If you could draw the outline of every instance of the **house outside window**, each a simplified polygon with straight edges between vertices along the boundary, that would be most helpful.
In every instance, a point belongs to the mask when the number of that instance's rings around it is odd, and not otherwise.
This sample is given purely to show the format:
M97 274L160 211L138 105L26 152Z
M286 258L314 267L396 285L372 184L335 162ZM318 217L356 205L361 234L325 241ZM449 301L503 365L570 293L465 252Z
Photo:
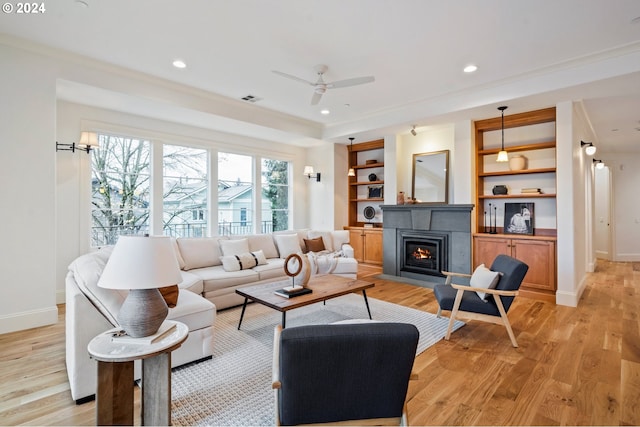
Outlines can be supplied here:
M176 237L202 237L207 235L207 222L209 181L208 176L208 154L207 150L188 147L164 144L163 149L163 231L165 235Z

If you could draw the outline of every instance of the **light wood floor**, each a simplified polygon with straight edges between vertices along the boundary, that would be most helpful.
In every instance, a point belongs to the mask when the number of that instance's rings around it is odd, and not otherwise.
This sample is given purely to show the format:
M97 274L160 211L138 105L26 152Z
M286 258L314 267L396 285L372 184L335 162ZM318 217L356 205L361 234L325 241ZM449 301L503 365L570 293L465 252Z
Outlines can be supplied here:
M453 334L451 341L441 341L417 357L415 367L420 379L409 389L408 413L410 425L640 425L640 271L633 271L633 263L612 263L601 261L597 272L589 275L588 285L577 309L517 297L509 313L520 347L513 349L503 327L474 321ZM59 322L55 325L0 336L0 425L94 425L95 402L77 405L71 400L64 362L64 306L60 306ZM438 308L431 290L374 278L376 287L367 291L369 296L435 313ZM361 265L360 277L378 274L379 269Z

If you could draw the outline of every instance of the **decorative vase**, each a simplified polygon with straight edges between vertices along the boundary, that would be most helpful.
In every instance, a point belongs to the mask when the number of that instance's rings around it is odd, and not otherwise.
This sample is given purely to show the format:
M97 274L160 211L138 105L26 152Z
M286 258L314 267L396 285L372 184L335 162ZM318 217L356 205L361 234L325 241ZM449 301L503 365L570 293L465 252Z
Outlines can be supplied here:
M397 204L400 205L404 205L405 203L405 195L403 191L401 191L398 193L397 200Z
M300 256L302 264L302 270L296 278L296 285L299 286L306 287L310 279L312 271L311 266L308 256L305 254Z
M521 155L513 155L509 160L509 164L510 170L515 171L517 171L525 169L526 163L526 157L525 157Z

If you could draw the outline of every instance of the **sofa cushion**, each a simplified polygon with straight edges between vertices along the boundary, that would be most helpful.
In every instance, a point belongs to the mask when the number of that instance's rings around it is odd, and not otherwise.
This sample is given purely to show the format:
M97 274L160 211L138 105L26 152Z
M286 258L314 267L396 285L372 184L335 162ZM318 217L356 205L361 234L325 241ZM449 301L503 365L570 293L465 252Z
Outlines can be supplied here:
M253 268L258 265L268 263L262 250L254 252L249 252L236 255L228 255L221 257L223 267L225 271L236 271Z
M173 237L170 238L170 239L174 248L175 254L176 252L176 257L178 261L179 267L182 271L184 269L185 265L185 263L180 251L177 241L177 239Z
M332 232L332 238L334 247L334 251L338 251L342 250L343 245L350 243L349 234L349 230L337 230Z
M316 238L308 239L304 239L305 244L307 252L320 252L325 250L325 245L324 245L322 237L318 237Z
M108 321L114 325L118 325L117 317L120 307L128 294L128 290L118 290L99 287L96 285L113 250L113 246L108 246L95 251L81 256L75 259L69 266L69 270L73 273L74 279L80 290L102 314L106 317Z
M168 307L172 308L176 306L178 299L179 289L178 285L172 285L170 286L162 287L158 289Z
M284 259L290 255L296 253L301 253L302 249L300 245L299 240L298 234L278 234L273 236L278 249L280 258Z
M249 243L249 248L251 252L262 251L266 258L277 258L279 257L277 249L272 235L268 234L257 234L247 236Z
M203 291L203 284L202 279L198 276L189 271L181 271L182 281L178 285L180 289L185 289L190 291L196 294L201 295Z
M233 239L222 241L220 241L220 245L222 256L246 254L250 252L247 238L243 238L241 239Z
M174 308L170 308L166 319L179 321L187 325L190 331L211 327L214 323L216 314L216 307L212 302L187 290L180 290L178 298L178 303Z
M216 290L241 285L249 284L259 280L259 274L255 271L253 269L230 272L225 271L222 266L212 266L190 271L203 279L203 294Z
M487 289L495 289L500 278L500 273L492 271L483 264L480 264L474 271L470 279L470 286L473 287ZM486 292L480 292L478 291L476 292L480 299L486 302L487 296Z
M178 238L177 241L181 255L184 261L184 270L189 270L212 266L221 265L220 257L223 255L221 254L219 242L227 240L227 237L221 236L215 237L189 238Z
M321 237L324 243L324 248L329 251L332 252L336 250L333 243L332 232L330 231L321 231L309 230L308 233L308 238L313 239Z
M260 265L253 268L253 270L259 274L259 280L272 279L280 278L285 277L284 266L284 260L279 258L270 258L265 265Z

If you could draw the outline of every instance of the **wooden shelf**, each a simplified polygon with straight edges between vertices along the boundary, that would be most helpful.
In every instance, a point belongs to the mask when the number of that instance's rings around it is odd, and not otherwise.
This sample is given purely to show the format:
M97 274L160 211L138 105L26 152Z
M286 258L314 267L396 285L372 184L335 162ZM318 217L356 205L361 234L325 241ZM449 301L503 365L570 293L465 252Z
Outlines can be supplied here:
M355 202L380 202L384 201L384 198L357 198L355 199L351 199L348 201Z
M505 150L510 153L513 152L518 152L536 150L554 148L556 148L556 140L552 141L539 143L505 147ZM478 155L488 155L497 154L500 150L500 148L494 148L490 149L483 149L478 151Z
M527 169L516 171L510 171L512 170L507 171L485 172L478 173L478 177L502 176L516 175L525 174L550 173L555 173L557 168L553 167L551 168Z
M373 185L384 184L384 180L379 180L375 181L357 182L352 182L348 184L354 186L365 185Z
M519 194L496 195L481 195L477 197L480 199L501 199L522 198L555 198L557 194L544 194L532 193L528 194L518 193Z
M355 165L351 167L354 169L364 169L375 168L384 167L384 163L382 162L376 162L378 163L374 163L362 165Z

